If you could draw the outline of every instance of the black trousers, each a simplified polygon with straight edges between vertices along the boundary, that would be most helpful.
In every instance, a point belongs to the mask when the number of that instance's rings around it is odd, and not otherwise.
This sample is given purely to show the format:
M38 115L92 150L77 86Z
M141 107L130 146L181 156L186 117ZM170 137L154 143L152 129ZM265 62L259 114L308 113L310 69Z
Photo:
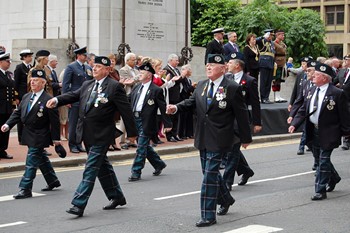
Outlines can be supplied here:
M177 113L173 115L169 115L172 122L172 129L171 131L166 133L166 136L168 140L171 137L176 137L178 134L178 126L179 114Z
M273 69L260 68L260 94L261 100L268 100L271 90L271 86L273 78Z
M10 131L8 131L4 133L1 130L0 133L0 156L4 156L8 154L7 153L6 151L8 147ZM0 114L0 127L4 124L5 124L7 120L8 120L11 115L12 114L8 114L4 113L6 114Z

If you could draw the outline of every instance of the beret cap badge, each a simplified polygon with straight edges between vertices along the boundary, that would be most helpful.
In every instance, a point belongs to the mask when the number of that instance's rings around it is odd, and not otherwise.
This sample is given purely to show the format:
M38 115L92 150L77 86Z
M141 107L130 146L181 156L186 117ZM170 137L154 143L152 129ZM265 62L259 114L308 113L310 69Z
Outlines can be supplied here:
M215 56L214 60L217 62L221 62L222 58L219 56Z
M320 66L320 70L322 71L326 71L326 67L324 66Z

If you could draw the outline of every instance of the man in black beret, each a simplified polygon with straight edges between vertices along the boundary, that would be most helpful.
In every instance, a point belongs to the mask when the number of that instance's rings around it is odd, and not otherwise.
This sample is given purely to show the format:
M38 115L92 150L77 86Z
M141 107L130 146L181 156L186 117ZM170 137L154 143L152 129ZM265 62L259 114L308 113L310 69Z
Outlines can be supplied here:
M219 168L223 155L232 150L235 143L234 128L235 118L237 121L238 129L240 133L239 137L243 147L246 148L252 140L249 123L248 111L240 87L237 83L224 78L226 68L224 58L222 54L213 54L208 56L206 68L206 72L208 79L199 82L196 89L191 97L175 105L168 105L167 110L169 114L174 114L178 111L188 111L194 109L197 111L197 123L195 133L195 147L200 151L200 155L203 177L201 193L201 218L196 224L197 227L207 227L216 224L216 210L217 204L221 205L217 213L219 215L225 215L228 211L230 207L235 201L223 181Z
M305 132L306 136L306 143L312 142L314 157L319 157L319 165L316 172L315 189L315 193L311 198L312 201L327 199L327 193L333 191L336 185L341 179L334 167L330 159L333 149L337 148L341 143L341 136L350 135L350 121L347 119L350 114L347 101L344 92L330 83L335 74L331 67L321 63L316 65L313 80L315 86L310 89L306 95L306 99L293 120L288 132L292 133L306 120Z
M96 56L93 71L94 80L84 82L78 90L60 95L48 101L47 107L52 108L73 103L78 101L79 117L77 125L77 144L83 141L88 155L82 181L79 185L73 197L72 204L73 206L66 211L74 215L83 216L84 211L92 192L97 176L105 193L110 203L102 208L106 210L112 209L126 204L126 200L118 181L112 166L108 160L107 153L109 147L115 140L116 130L114 118L115 112L119 111L124 120L128 137L135 141L137 132L130 104L126 96L125 91L121 84L109 77L111 62L109 58L102 56Z
M16 199L20 199L32 197L32 188L37 169L39 168L45 179L47 186L41 190L43 191L50 191L55 188L61 186L60 182L57 177L49 159L43 149L52 145L61 145L60 138L60 126L58 113L58 109L50 109L46 107L46 102L52 98L49 94L44 91L46 80L45 70L33 70L30 84L32 92L25 94L17 110L13 112L11 116L1 128L2 132L7 132L20 121L23 123L22 144L28 146L28 150L24 175L19 185L20 191L13 197Z
M146 158L155 169L153 173L154 176L158 176L166 166L165 162L163 161L150 145L150 139L157 134L157 121L155 120L157 116L157 110L159 109L161 113L165 130L166 132L171 130L172 123L168 115L166 115L166 104L162 89L160 88L152 82L153 76L155 72L150 63L145 63L139 67L140 72L139 79L140 83L135 86L130 94L133 113L138 131L137 147L136 154L132 168L132 173L128 180L131 182L141 179L141 172L144 167Z

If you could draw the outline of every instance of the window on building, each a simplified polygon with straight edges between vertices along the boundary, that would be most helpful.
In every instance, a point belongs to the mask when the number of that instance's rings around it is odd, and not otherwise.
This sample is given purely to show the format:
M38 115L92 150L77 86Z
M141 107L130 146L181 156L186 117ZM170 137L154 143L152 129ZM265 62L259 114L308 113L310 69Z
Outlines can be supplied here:
M320 13L320 7L316 6L317 7L303 7L303 9L309 9L317 12Z
M328 49L329 56L335 56L341 59L343 58L343 44L329 44L327 45Z
M339 5L341 6L326 6L326 25L344 25L344 5Z
M320 0L302 0L302 2L306 3L313 2L320 2Z

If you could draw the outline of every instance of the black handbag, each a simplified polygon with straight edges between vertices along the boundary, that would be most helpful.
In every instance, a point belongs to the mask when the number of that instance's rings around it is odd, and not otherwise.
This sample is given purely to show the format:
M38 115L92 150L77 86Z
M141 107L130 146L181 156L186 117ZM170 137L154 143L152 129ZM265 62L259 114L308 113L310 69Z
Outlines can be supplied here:
M273 69L274 67L274 58L272 56L264 55L260 55L259 60L259 67L262 68Z

